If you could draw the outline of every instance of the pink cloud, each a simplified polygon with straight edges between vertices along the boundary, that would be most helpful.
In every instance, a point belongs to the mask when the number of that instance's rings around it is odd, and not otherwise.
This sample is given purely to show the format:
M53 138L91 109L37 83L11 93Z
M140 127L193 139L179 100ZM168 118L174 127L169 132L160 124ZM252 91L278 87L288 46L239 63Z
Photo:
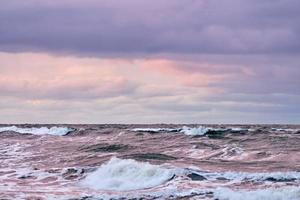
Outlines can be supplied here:
M223 81L235 75L234 73L223 73L222 69L230 67L223 65L216 65L208 63L203 62L195 63L183 61L175 61L164 59L155 59L153 60L148 60L142 63L141 65L143 69L152 72L154 71L167 77L171 75L174 79L176 78L180 80L181 85L191 87L206 87L214 83L218 83ZM235 74L244 73L239 68ZM219 74L216 69L221 69Z
M3 73L0 74L0 94L3 96L15 96L34 99L45 98L56 99L75 98L79 99L90 98L96 98L123 95L134 91L135 85L123 75L118 73L115 67L126 62L123 63L119 61L109 60L54 57L42 54L31 54L9 55L1 55L2 61L8 67L0 67L0 68Z

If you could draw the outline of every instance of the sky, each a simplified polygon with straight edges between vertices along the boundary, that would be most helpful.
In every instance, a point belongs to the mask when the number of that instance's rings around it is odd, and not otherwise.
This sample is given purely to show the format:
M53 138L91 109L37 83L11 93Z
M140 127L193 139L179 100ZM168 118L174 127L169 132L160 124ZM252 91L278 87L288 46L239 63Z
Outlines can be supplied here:
M0 123L300 123L300 0L163 0L157 1L139 0L10 0L0 0Z

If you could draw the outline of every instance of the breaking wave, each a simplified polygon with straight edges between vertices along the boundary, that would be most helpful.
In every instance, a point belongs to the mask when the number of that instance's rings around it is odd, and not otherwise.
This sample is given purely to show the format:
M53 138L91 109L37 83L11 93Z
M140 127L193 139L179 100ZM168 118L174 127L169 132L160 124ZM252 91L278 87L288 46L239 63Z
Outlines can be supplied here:
M132 129L132 131L137 132L147 132L151 133L168 132L179 132L183 133L187 135L204 135L210 129L203 126L201 126L197 128L192 128L185 126L181 128L138 128Z
M81 181L80 185L94 189L122 191L151 188L162 184L166 182L174 177L175 171L171 169L164 168L160 166L156 165L152 165L148 163L143 163L128 159L120 159L113 157L108 163L104 164L94 172L88 175L85 179Z
M172 128L134 128L136 129L132 129L132 131L137 132L148 132L152 133L167 132L178 132L182 129L178 128L180 129Z
M184 126L180 132L185 134L186 135L193 136L200 135L204 135L210 130L212 129L202 126L197 127L199 128L192 128L185 126Z
M222 128L204 127L206 126L192 127L194 128L190 127L184 126L181 130L180 132L186 134L184 135L195 136L210 134L226 132L231 132L233 133L245 131L253 131L253 129L248 129L237 127L230 127Z
M235 182L242 182L247 181L260 182L268 181L275 182L279 182L300 181L300 172L292 171L288 171L290 172L278 172L260 173L240 172L194 172L204 177L208 180L212 181L219 180L225 180Z
M72 131L73 131L73 129L66 127L53 127L49 128L45 127L37 128L21 128L14 126L9 126L7 127L0 127L0 132L4 132L9 131L18 133L23 134L41 135L53 135L62 136L67 134Z
M183 126L182 128L136 128L132 129L132 131L137 132L159 133L162 132L179 132L189 136L198 136L205 135L209 133L218 132L224 132L228 131L232 132L249 131L253 131L253 129L246 129L238 127L219 128L207 127L204 126L194 127Z
M177 178L174 177L188 177L193 180L214 181L222 181L234 183L250 182L300 182L300 172L295 172L291 171L287 172L254 173L246 172L209 172L196 170L185 168L186 169L174 168L168 168L158 165L153 165L146 162L139 162L129 159L121 159L113 157L112 159L105 164L101 165L97 170L87 175L80 183L81 186L97 190L126 191L152 188L164 184L172 179L176 182Z
M300 132L300 129L292 128L272 128L271 130L278 133L287 132L296 133Z

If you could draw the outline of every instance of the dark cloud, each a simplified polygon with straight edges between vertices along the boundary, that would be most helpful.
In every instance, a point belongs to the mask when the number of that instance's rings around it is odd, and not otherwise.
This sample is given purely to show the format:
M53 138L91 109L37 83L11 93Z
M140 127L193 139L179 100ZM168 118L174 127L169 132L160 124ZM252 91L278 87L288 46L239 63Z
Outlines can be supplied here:
M188 53L231 54L240 54L299 53L300 47L300 16L299 12L300 4L299 0L255 0L251 1L235 0L188 0L184 1L178 0L147 1L143 0L102 0L98 1L94 0L80 1L76 0L52 1L27 0L27 1L12 0L1 2L0 15L0 50L5 51L46 51L60 53L73 53L81 55L127 54Z

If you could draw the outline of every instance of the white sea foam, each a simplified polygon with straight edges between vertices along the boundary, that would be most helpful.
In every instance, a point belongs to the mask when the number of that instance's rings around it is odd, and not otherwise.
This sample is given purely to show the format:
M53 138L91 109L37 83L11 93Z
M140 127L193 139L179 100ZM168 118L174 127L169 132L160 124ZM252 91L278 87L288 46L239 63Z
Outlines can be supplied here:
M182 129L170 128L134 128L136 129L132 129L132 131L137 132L151 132L155 133L162 132L178 132Z
M257 130L254 128L250 128L236 127L227 127L227 129L233 131L233 132L237 131L235 132L243 131L247 131L252 132Z
M192 136L199 135L204 135L211 129L203 126L199 126L198 128L192 128L185 126L184 126L181 131L183 133L186 135Z
M45 127L37 128L34 127L30 128L21 128L14 126L10 126L6 127L0 127L0 132L10 131L19 133L24 134L42 135L55 135L62 136L67 134L72 131L73 131L73 129L66 127L53 127L49 128Z
M300 188L294 187L286 187L282 188L273 188L254 190L256 191L239 190L237 191L226 188L220 188L216 189L214 193L214 197L215 199L224 200L242 200L240 199L247 200L299 200L300 198Z
M160 166L154 165L147 163L143 163L128 159L124 159L112 158L108 163L104 164L94 172L88 175L85 179L81 181L80 185L94 189L125 191L130 190L151 188L160 185L169 180L175 175L175 170L171 169L164 168Z
M191 136L204 135L210 131L230 131L234 132L245 131L254 131L254 129L249 129L238 127L219 128L207 127L204 126L194 127L183 126L182 128L136 128L132 129L132 131L137 132L151 132L155 133L164 132L180 132L185 134L186 135Z
M300 129L292 128L272 128L271 130L276 132L280 132L278 133L283 132L287 132L296 133L300 131Z
M220 157L224 159L232 159L241 158L241 155L244 153L244 149L235 145L226 145L224 149L222 149L223 154Z
M186 135L192 136L203 135L207 134L210 131L218 131L223 132L230 131L234 132L245 131L247 131L251 129L246 129L238 127L234 127L218 128L209 127L201 126L192 128L190 127L184 126L181 130L180 132L185 134Z
M139 132L156 132L154 133L163 132L179 132L184 133L184 134L193 136L196 135L203 135L209 131L210 130L212 130L212 128L208 128L203 126L200 126L196 128L186 127L188 126L184 126L181 128L138 128L132 129L132 131Z

